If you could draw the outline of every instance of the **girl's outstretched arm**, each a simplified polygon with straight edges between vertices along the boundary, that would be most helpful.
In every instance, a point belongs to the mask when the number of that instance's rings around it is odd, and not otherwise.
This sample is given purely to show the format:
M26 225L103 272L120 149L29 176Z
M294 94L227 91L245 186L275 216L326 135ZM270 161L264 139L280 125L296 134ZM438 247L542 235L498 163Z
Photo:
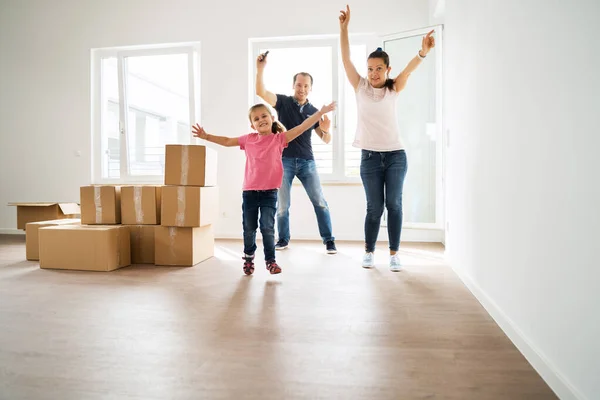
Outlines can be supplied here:
M237 137L234 138L221 136L212 135L205 132L203 128L196 123L192 128L193 136L214 143L218 144L222 146L229 147L239 146L239 141Z

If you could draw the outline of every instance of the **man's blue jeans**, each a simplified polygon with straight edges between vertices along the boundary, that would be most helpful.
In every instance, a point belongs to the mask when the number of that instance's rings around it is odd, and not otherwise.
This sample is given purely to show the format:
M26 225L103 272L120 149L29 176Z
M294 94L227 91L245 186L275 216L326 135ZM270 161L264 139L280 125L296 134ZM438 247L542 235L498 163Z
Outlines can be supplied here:
M304 187L314 208L317 219L320 235L324 243L335 240L332 234L332 226L329 208L323 194L315 161L297 158L282 157L284 171L284 175L278 197L277 219L278 239L287 243L290 241L289 212L291 197L291 188L294 177L297 176Z
M378 152L362 150L361 155L360 174L366 195L367 207L364 229L365 235L365 249L368 253L374 251L380 227L380 222L385 206L388 212L388 220L387 225L389 240L389 248L393 251L398 251L400 243L403 216L402 207L402 196L404 180L407 172L407 157L404 150L385 152Z

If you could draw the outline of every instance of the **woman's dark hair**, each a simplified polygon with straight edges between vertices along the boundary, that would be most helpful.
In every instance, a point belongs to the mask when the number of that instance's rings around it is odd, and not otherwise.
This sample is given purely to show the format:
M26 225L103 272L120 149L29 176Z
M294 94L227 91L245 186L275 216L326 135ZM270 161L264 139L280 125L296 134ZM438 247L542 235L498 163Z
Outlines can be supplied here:
M383 51L381 47L379 47L367 57L369 58L367 59L372 59L376 58L378 59L382 59L386 67L389 67L389 58L388 54L384 51ZM394 80L387 78L384 84L384 87L389 89L392 90L394 89Z
M254 105L249 109L248 116L252 124L251 113L259 109L263 108L272 115L272 114L269 109L265 104L259 103ZM286 131L286 128L279 121L275 120L274 121L271 130L272 133L281 133Z

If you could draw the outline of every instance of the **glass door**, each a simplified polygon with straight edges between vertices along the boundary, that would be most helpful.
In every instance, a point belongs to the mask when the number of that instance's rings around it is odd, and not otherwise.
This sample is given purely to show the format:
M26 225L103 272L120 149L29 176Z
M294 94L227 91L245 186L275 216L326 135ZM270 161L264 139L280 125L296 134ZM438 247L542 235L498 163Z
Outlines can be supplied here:
M442 72L441 54L442 46L442 26L436 26L382 37L383 49L389 54L391 70L390 76L395 78L417 54L421 47L423 37L433 28L436 45L421 64L411 75L397 102L397 117L401 133L406 149L408 161L408 169L403 192L403 212L406 227L443 229L443 167L442 102L441 84Z

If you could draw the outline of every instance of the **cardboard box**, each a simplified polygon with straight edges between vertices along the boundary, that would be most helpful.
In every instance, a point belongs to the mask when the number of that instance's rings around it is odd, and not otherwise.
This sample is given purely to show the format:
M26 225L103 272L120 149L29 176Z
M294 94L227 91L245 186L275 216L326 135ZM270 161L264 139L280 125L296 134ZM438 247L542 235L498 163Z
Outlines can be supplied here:
M199 145L166 145L165 152L165 185L184 186L217 186L217 152L213 149Z
M157 226L155 232L155 264L166 266L192 266L198 263L214 256L214 235L212 225L193 228L184 228Z
M163 186L162 191L161 222L161 226L192 227L198 227L212 224L217 220L219 209L218 187L167 186Z
M80 188L81 216L81 220L82 224L121 224L121 218L120 191L120 186L84 186Z
M129 225L156 225L160 224L161 203L161 186L121 186L121 223Z
M131 254L131 264L154 264L155 260L155 229L158 225L128 225L130 232Z
M7 205L17 207L17 229L26 230L26 223L60 219L73 218L78 218L80 214L80 207L77 203L23 202L12 202Z
M64 225L80 225L81 221L80 219L59 219L47 221L26 223L26 259L32 261L39 260L39 229L44 227Z
M130 232L128 226L107 226L63 225L47 227L39 229L40 267L46 269L57 269L99 271L110 271L127 266L131 264L130 253Z

